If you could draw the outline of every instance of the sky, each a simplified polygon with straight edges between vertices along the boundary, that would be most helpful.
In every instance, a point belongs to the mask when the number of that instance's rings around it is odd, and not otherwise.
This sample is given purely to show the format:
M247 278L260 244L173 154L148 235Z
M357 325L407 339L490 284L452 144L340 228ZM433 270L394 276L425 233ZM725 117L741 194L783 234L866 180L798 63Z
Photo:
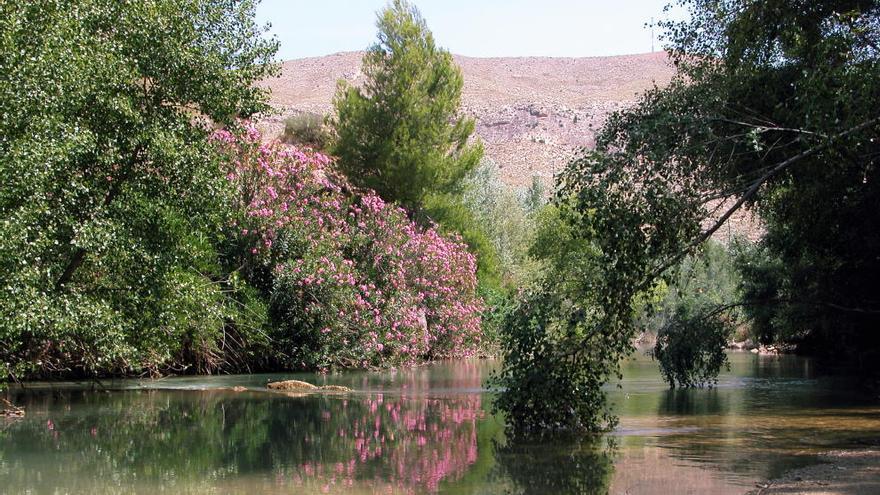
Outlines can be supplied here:
M438 44L456 54L477 57L510 56L559 56L572 57L618 55L650 52L652 45L651 30L644 25L663 16L663 8L670 0L415 0L414 4L419 8ZM284 60L325 55L337 52L363 50L375 41L376 12L386 5L386 0L262 0L256 11L260 24L271 23L271 32L280 42L279 58ZM658 51L663 48L655 39L653 48Z

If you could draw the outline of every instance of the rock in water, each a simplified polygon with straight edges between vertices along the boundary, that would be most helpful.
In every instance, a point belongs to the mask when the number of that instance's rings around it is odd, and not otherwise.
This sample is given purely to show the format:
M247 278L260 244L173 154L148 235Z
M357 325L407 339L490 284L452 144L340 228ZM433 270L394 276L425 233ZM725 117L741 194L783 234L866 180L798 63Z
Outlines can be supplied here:
M318 388L314 385L303 381L295 380L286 380L288 381L272 382L267 384L268 389L293 391L314 390Z
M295 380L286 380L288 381L273 382L266 384L269 389L285 391L302 392L350 392L353 390L345 386L333 385L328 385L319 387L306 382Z
M16 406L6 399L0 398L0 417L15 418L20 418L25 416L25 410L22 408Z
M319 391L338 392L350 392L353 390L349 388L344 386L334 385L326 385L328 386L324 386L320 387Z

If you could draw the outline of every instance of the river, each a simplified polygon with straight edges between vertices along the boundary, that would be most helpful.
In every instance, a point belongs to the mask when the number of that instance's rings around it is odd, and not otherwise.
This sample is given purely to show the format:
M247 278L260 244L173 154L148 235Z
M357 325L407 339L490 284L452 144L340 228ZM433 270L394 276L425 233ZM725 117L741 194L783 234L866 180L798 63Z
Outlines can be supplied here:
M667 390L654 363L640 353L625 362L623 382L608 389L621 425L609 435L594 440L558 439L511 444L505 440L501 420L491 413L491 396L483 382L498 362L490 360L446 362L418 368L378 373L353 372L325 375L295 373L109 381L98 387L87 384L34 384L10 391L13 400L27 409L26 418L0 420L0 493L162 493L277 494L346 493L549 494L564 493L739 494L755 487L756 482L817 461L817 455L830 449L852 447L880 435L880 400L866 396L844 372L822 369L811 360L793 356L762 356L738 352L730 354L731 367L712 390ZM286 395L266 392L265 383L280 379L298 379L320 384L346 385L356 391L346 395ZM248 387L247 392L232 391L233 386Z

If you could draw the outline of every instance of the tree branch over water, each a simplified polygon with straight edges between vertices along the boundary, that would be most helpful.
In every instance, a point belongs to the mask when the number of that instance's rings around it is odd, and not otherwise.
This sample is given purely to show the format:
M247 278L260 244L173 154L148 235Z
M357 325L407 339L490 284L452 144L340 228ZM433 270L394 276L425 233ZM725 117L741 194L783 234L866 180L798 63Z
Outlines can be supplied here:
M876 117L832 136L827 141L808 149L772 167L764 174L753 182L745 191L742 196L715 221L712 226L695 239L676 255L666 261L653 271L646 282L648 284L677 263L685 256L706 241L729 220L732 215L742 207L745 203L756 195L764 183L794 164L802 160L828 148L841 139L880 123L880 117Z

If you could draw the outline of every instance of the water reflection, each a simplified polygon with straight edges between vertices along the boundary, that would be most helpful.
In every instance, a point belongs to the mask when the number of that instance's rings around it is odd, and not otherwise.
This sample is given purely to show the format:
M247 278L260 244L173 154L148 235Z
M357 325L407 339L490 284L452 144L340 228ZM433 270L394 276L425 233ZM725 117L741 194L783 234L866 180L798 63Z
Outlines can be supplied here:
M612 440L599 438L576 439L566 438L542 438L534 441L520 440L513 442L495 444L495 457L498 463L498 468L495 480L500 484L509 484L511 488L502 493L529 495L534 494L573 494L596 495L608 493L614 469L616 446Z
M442 483L460 479L477 458L477 423L486 417L479 394L439 399L394 397L378 394L349 398L315 397L298 398L270 397L257 393L232 394L224 392L132 391L111 393L70 392L34 397L24 402L30 414L25 420L9 425L0 441L0 478L15 491L68 491L72 480L103 479L131 485L148 482L164 489L209 477L220 482L233 476L257 476L279 487L300 488L316 487L322 492L342 492L355 486L398 493L436 492Z
M0 422L0 493L270 493L532 494L543 493L743 493L756 482L790 467L814 461L816 453L880 435L880 408L875 397L867 397L838 378L826 376L796 357L769 358L740 354L731 356L732 369L721 377L717 389L668 391L658 376L655 363L640 356L626 364L621 389L608 389L622 422L612 436L617 447L609 449L604 440L543 439L507 442L500 419L489 414L491 395L481 388L492 362L468 361L386 373L350 373L326 376L296 374L267 376L193 377L153 382L112 383L115 392L65 387L14 392L14 402L26 406L27 417L11 422ZM348 395L290 397L266 391L265 381L291 378L352 387L358 391ZM248 392L232 392L231 386L247 386Z

